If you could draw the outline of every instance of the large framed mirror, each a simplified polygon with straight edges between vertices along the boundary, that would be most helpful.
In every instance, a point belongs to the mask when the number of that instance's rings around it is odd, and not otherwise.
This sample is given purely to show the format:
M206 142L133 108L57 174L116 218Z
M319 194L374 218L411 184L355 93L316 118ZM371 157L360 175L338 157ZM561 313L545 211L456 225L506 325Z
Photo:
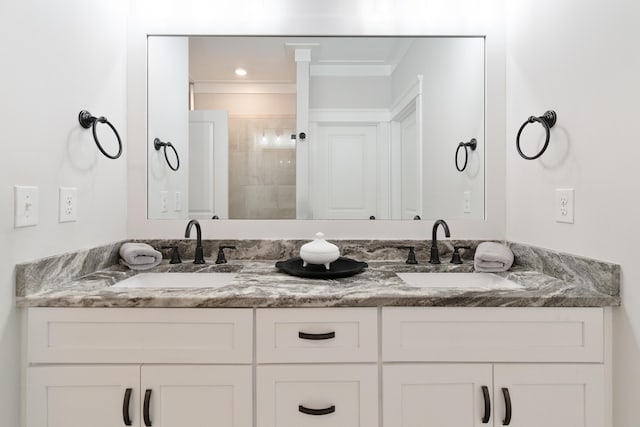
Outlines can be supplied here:
M149 219L435 219L485 219L485 38L481 37L338 37L148 36L147 206Z

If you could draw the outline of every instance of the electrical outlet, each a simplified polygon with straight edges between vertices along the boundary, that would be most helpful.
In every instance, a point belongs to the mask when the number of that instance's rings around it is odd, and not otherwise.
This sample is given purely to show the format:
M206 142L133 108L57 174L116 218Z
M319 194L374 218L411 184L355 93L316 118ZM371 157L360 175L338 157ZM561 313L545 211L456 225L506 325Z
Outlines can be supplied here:
M168 191L160 191L160 212L164 213L168 212Z
M565 223L574 223L574 189L570 188L565 189L556 189L555 206L555 216L556 222Z
M464 203L463 212L466 213L470 213L472 212L471 207L471 192L469 191L464 191L463 196Z
M77 188L69 187L59 187L59 223L68 222L73 222L77 221Z
M38 221L38 212L39 208L38 203L38 187L32 186L14 186L14 227L17 228L37 225Z
M180 212L182 209L182 199L181 192L177 191L176 191L174 195L174 208L175 212Z

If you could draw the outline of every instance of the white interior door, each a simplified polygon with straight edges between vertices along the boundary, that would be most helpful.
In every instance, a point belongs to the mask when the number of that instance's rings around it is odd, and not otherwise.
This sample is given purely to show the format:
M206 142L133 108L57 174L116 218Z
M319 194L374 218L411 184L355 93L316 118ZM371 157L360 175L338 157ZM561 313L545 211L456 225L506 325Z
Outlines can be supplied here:
M251 427L253 422L252 406L252 366L209 366L203 365L181 366L142 366L141 391L145 396L149 392L149 420L154 427L185 427L194 426L241 427ZM142 415L145 413L143 401Z
M366 219L377 214L377 180L376 176L377 154L377 129L375 125L332 124L319 124L311 146L313 162L313 167L311 171L312 189L311 198L315 217L325 219Z
M215 215L222 219L228 219L228 115L227 111L190 111L189 116L189 218L210 219Z

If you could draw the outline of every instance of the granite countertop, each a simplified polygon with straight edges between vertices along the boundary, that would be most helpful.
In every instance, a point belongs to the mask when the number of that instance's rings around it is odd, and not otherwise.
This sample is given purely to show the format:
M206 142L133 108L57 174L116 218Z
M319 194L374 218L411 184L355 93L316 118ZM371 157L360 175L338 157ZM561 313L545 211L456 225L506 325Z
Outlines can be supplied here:
M195 265L187 261L172 266L167 260L149 272L236 272L237 274L230 285L217 288L193 288L135 289L111 286L138 273L117 264L66 282L40 288L16 297L18 307L298 307L438 306L527 307L547 306L566 307L595 307L620 305L620 296L605 293L587 281L570 278L560 279L519 265L500 275L521 284L522 288L508 290L437 288L419 288L406 285L395 272L473 272L473 262L468 260L462 265L443 264L436 266L428 264L407 265L400 261L368 261L369 267L363 272L352 277L332 280L308 279L288 275L275 268L275 260L251 260L231 261L227 264L216 265L209 258L206 265Z

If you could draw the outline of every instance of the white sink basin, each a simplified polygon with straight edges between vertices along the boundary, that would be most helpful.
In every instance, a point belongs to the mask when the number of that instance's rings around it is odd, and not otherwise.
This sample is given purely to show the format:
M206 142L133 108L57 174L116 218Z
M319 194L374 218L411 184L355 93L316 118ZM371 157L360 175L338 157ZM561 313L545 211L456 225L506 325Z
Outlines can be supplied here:
M194 273L176 272L174 273L140 273L127 279L117 283L111 287L115 288L215 288L229 285L238 273Z
M459 273L453 272L449 273L435 272L429 273L397 273L397 276L403 280L409 286L425 288L462 288L485 289L516 289L524 287L515 282L492 273Z

